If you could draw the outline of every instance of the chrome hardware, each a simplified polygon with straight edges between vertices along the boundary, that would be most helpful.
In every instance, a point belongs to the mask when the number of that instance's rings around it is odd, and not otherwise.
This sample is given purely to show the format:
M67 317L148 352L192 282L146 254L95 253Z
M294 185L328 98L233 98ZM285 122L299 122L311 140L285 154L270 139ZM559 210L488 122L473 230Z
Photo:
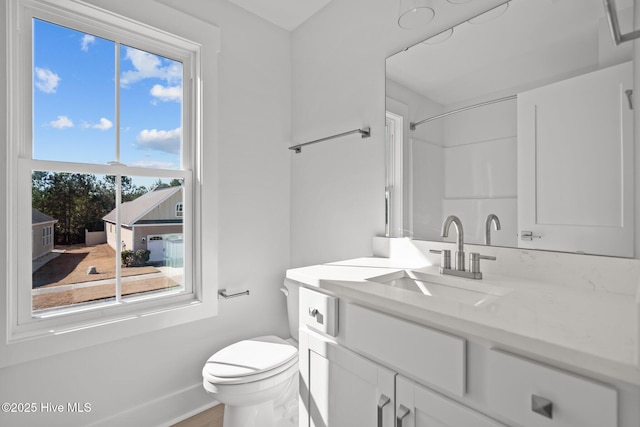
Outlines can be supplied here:
M541 415L552 420L553 416L553 405L552 401L542 397L536 395L532 395L531 402L531 407L532 411Z
M491 225L493 222L494 228L495 230L499 230L501 229L501 225L497 215L493 214L489 214L487 217L485 224L485 237L484 242L487 246L491 245Z
M633 96L633 91L632 89L628 89L624 91L627 97L629 106L629 109L633 110L633 101L632 94Z
M316 308L309 308L308 311L310 317L313 317L318 324L324 324L324 317L322 313Z
M228 294L226 289L220 289L218 293L220 297L223 297L224 299L228 299L242 296L250 294L249 290L244 291L232 294Z
M619 45L620 43L640 38L640 29L626 34L621 34L619 24L617 17L617 13L614 0L604 0L605 9L606 11L611 33L615 45Z
M397 412L396 421L397 419L397 427L402 427L403 423L403 420L410 412L409 408L408 408L403 405L399 405Z
M319 139L304 143L299 144L289 147L290 150L294 150L295 153L301 153L302 147L313 144L345 136L357 133L361 134L361 138L367 138L371 136L371 132L370 127L366 127L350 131Z
M434 253L441 254L440 266L441 270L444 269L451 269L451 251L446 249L444 250L430 250L431 253Z
M464 236L463 227L460 220L457 216L449 215L444 221L442 225L441 236L444 237L448 237L449 230L452 223L454 225L457 233L457 237L456 242L457 246L457 250L455 254L455 263L454 268L458 271L465 271Z
M383 394L381 394L378 401L377 408L377 426L379 427L383 427L383 408L390 402L390 398L386 396Z
M476 108L496 103L510 100L517 99L517 95L508 96L471 105L454 110L424 119L420 121L416 122L410 122L410 130L413 131L422 124L454 114Z
M482 274L480 271L480 259L493 260L497 259L492 256L485 256L478 253L471 253L469 257L469 271L465 270L464 247L464 236L462 224L459 218L453 215L449 215L444 221L441 234L442 237L447 237L451 224L454 224L458 233L457 238L457 250L455 253L455 268L451 269L451 255L450 250L430 250L431 253L437 253L441 254L441 258L440 273L450 275L473 279L482 279ZM492 214L487 218L487 231L492 223L495 225L496 229L500 229L500 224L496 215Z
M480 270L480 260L484 259L485 260L491 260L495 261L497 257L493 256L488 256L478 254L480 253L475 253L471 252L469 256L469 273L473 274L473 278L482 279L482 274Z
M539 235L534 235L533 232L529 231L521 231L520 236L521 236L521 240L526 241L531 241L535 238L540 238L543 236Z

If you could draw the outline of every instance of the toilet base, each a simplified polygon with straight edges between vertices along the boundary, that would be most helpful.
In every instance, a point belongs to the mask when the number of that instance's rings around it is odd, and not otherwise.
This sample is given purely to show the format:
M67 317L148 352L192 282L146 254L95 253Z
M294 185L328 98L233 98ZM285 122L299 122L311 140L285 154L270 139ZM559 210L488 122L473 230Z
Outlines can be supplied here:
M224 412L223 427L298 427L298 375L293 375L286 383L281 385L281 390L278 394L276 399L252 405L240 405L236 406L226 402Z
M269 401L261 404L250 406L234 406L226 405L224 411L224 416L223 427L276 427L274 417L273 401Z

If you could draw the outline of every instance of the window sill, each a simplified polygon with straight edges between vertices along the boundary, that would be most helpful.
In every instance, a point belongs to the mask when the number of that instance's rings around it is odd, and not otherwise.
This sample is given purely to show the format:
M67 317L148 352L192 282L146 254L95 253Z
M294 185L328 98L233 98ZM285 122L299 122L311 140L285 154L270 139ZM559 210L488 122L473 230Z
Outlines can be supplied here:
M140 312L140 309L130 313L122 312L104 317L93 322L85 322L74 325L67 324L58 328L40 328L33 330L17 330L7 337L0 348L0 368L28 361L52 356L63 353L155 331L212 317L217 314L217 300L212 297L210 302L199 301L192 298ZM37 323L48 321L43 319Z

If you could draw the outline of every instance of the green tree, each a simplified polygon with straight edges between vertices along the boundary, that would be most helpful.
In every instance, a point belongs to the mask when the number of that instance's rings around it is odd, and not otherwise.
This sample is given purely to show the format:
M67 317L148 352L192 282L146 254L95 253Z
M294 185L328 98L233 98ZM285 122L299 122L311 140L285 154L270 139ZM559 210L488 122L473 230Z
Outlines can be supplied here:
M132 201L133 200L149 191L143 186L138 186L134 185L131 177L125 176L121 176L122 202ZM116 176L105 176L104 181L106 191L109 191L113 196L115 201Z
M57 244L69 244L84 243L84 230L99 231L104 229L103 217L115 208L115 177L108 176L101 179L91 174L79 174L48 172L37 171L32 173L32 206L44 213L58 220L55 229L55 240ZM122 196L123 202L133 200L147 192L146 188L135 186L130 177L122 177Z

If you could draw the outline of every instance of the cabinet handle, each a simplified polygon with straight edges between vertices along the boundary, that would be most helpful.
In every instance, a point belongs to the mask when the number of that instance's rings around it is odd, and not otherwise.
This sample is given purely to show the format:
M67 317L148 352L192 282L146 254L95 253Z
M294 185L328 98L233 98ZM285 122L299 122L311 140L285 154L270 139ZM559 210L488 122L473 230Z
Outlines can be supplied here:
M378 401L377 408L377 426L379 427L383 427L383 408L390 402L390 398L383 394L381 394Z
M531 406L532 411L541 415L552 420L553 416L553 405L552 401L537 395L532 395L531 403L532 407Z
M400 405L397 412L397 426L395 427L402 427L403 425L403 419L410 413L410 409L404 406L405 405Z

